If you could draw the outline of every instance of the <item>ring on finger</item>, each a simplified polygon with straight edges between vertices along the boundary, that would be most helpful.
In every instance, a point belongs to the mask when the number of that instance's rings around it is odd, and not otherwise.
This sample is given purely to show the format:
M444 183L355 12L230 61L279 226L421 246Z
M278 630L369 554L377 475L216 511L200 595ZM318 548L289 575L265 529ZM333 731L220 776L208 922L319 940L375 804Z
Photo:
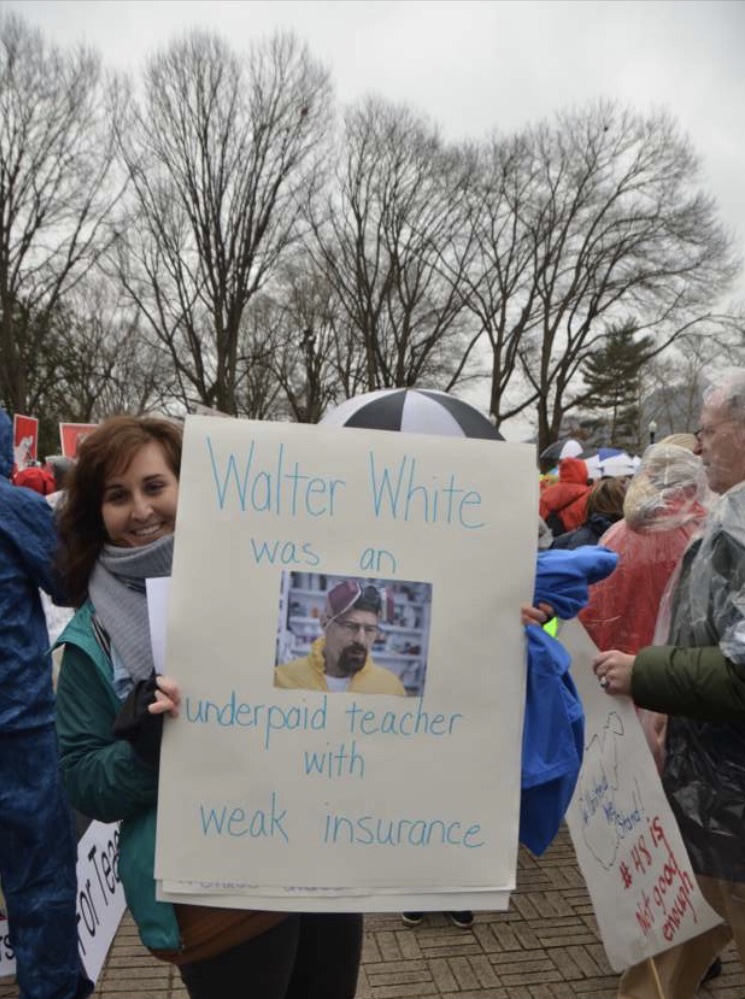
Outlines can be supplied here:
M607 688L609 682L607 677L606 676L602 676L599 680L600 685L603 689Z

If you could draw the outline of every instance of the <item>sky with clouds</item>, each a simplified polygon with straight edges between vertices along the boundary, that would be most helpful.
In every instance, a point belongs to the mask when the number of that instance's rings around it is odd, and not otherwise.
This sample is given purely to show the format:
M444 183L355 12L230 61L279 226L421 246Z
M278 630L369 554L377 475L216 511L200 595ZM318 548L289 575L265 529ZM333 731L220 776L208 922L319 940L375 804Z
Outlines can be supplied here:
M743 256L745 245L745 0L407 0L41 0L0 0L0 10L17 10L60 45L83 41L100 51L106 63L115 68L136 70L153 50L195 26L215 30L237 47L280 30L292 29L330 69L339 102L346 103L370 92L415 106L437 123L446 137L480 139L494 129L503 134L601 98L642 110L665 108L677 119L701 157L703 187L714 196Z
M701 156L704 186L716 197L724 220L736 231L739 245L745 249L745 96L745 0L515 0L229 0L0 0L0 10L16 9L60 44L84 41L100 51L108 65L135 70L155 48L195 26L219 31L237 47L280 29L293 29L331 70L339 101L345 103L373 91L393 100L408 102L428 114L448 137L478 139L494 129L506 133L565 109L605 97L642 110L665 107L677 118Z

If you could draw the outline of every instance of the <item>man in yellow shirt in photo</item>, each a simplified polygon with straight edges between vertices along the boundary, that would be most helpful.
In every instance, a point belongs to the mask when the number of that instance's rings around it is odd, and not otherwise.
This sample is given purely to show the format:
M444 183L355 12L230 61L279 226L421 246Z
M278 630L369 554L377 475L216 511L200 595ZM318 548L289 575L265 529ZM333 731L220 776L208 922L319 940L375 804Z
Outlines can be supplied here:
M328 590L321 620L323 635L314 641L308 655L275 668L274 686L286 689L303 689L336 692L406 695L406 690L395 673L374 663L371 656L372 645L380 637L380 620L385 617L387 594L374 586L346 578Z

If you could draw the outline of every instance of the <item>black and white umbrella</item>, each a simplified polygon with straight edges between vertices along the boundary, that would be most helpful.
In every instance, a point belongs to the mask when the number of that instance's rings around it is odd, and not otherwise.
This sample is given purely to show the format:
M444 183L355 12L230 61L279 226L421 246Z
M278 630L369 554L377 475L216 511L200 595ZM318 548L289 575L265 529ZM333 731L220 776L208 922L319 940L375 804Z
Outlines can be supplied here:
M562 458L581 456L582 446L578 441L572 438L559 439L547 447L540 455L540 460L546 462L552 461L557 464Z
M503 441L503 437L487 418L473 406L444 392L434 390L394 388L378 390L351 398L326 414L321 421L322 425L333 427L352 427L457 437L478 438Z

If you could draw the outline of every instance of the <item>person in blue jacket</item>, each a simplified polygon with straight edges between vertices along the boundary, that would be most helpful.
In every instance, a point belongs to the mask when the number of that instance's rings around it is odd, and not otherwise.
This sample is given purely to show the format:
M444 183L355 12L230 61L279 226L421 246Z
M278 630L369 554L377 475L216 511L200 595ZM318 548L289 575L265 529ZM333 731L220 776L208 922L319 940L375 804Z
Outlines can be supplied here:
M14 487L9 480L13 462L12 420L0 409L0 879L6 903L11 945L15 954L20 999L82 999L94 989L86 977L79 957L76 912L76 845L72 815L60 783L58 753L54 725L54 701L49 641L38 588L60 600L52 569L56 540L52 510L44 498L30 490Z

